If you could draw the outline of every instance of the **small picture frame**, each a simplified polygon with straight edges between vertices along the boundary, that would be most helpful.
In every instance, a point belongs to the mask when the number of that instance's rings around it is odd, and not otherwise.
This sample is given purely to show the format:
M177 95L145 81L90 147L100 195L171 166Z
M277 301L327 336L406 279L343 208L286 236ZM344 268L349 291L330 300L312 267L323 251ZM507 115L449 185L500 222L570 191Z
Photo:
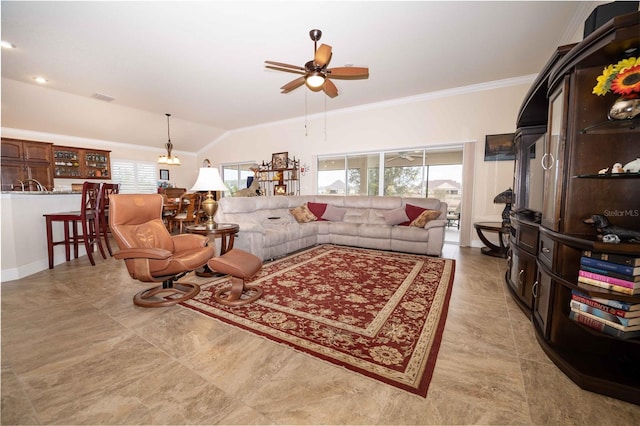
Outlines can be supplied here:
M486 135L485 144L485 152L484 161L502 161L515 160L516 151L514 142L515 132L506 134Z
M170 178L169 171L168 169L161 169L159 170L160 180L167 180L167 182Z
M274 195L286 195L286 185L284 184L282 185L275 185L274 188Z
M280 153L273 153L272 156L272 168L275 170L281 170L287 168L288 160L288 152L282 152Z

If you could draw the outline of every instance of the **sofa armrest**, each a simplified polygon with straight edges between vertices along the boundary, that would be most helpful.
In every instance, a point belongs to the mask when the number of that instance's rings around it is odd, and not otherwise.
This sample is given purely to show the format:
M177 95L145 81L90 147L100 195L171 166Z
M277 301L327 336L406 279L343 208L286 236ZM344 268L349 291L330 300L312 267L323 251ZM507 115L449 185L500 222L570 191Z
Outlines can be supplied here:
M424 228L425 229L437 228L439 227L444 228L446 225L447 221L442 219L437 219L427 222Z

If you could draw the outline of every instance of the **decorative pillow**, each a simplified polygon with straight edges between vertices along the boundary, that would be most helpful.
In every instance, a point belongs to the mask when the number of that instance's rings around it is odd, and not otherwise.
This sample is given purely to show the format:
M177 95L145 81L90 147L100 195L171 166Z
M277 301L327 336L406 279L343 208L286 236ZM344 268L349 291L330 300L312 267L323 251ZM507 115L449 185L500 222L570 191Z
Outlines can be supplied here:
M383 216L385 220L388 225L397 225L409 221L409 217L407 216L405 208L400 208L390 210L383 212Z
M322 218L322 216L326 210L327 205L326 203L322 203L308 202L307 205L308 209L318 218L317 220L321 221L326 220Z
M427 209L417 206L409 204L406 204L405 207L406 215L407 213L408 220L405 222L400 223L399 225L404 226L410 226L411 222L414 220Z
M317 217L309 210L306 204L289 210L294 217L298 223L306 223L316 221Z
M440 216L440 211L436 210L424 210L415 220L411 221L410 226L417 227L423 227L430 221L436 219Z
M342 221L344 216L346 212L345 208L336 207L328 204L326 208L325 212L322 216L323 219L330 221Z

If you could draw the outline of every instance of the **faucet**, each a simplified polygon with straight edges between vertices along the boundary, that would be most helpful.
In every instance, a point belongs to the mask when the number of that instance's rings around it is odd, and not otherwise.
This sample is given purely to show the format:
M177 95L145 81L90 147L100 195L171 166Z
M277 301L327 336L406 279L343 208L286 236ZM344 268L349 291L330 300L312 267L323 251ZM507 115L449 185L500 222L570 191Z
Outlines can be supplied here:
M27 184L31 182L35 183L38 191L44 192L48 192L48 191L44 185L37 180L35 179L28 179L23 183ZM24 184L23 186L23 191L24 189Z
M24 182L22 180L18 180L18 182L21 186L21 191L24 192Z

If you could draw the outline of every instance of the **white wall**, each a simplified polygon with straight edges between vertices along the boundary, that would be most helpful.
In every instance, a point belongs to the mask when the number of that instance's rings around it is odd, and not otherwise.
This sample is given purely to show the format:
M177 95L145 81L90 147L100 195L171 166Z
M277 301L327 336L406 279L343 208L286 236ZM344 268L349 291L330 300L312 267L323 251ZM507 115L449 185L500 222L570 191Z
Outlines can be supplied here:
M223 163L270 160L273 152L286 152L311 166L311 172L301 178L301 194L316 194L316 155L362 152L400 148L438 146L476 141L474 157L475 168L465 167L465 173L472 173L472 209L465 209L465 213L471 215L471 220L462 232L473 240L478 240L470 224L482 220L501 220L502 205L492 204L494 196L512 186L514 161L484 162L484 135L514 132L517 115L524 97L535 76L530 76L521 79L496 82L489 85L480 85L417 97L331 113L250 128L229 133L199 153L199 160L207 158L215 165ZM308 102L324 102L323 93L308 93Z

